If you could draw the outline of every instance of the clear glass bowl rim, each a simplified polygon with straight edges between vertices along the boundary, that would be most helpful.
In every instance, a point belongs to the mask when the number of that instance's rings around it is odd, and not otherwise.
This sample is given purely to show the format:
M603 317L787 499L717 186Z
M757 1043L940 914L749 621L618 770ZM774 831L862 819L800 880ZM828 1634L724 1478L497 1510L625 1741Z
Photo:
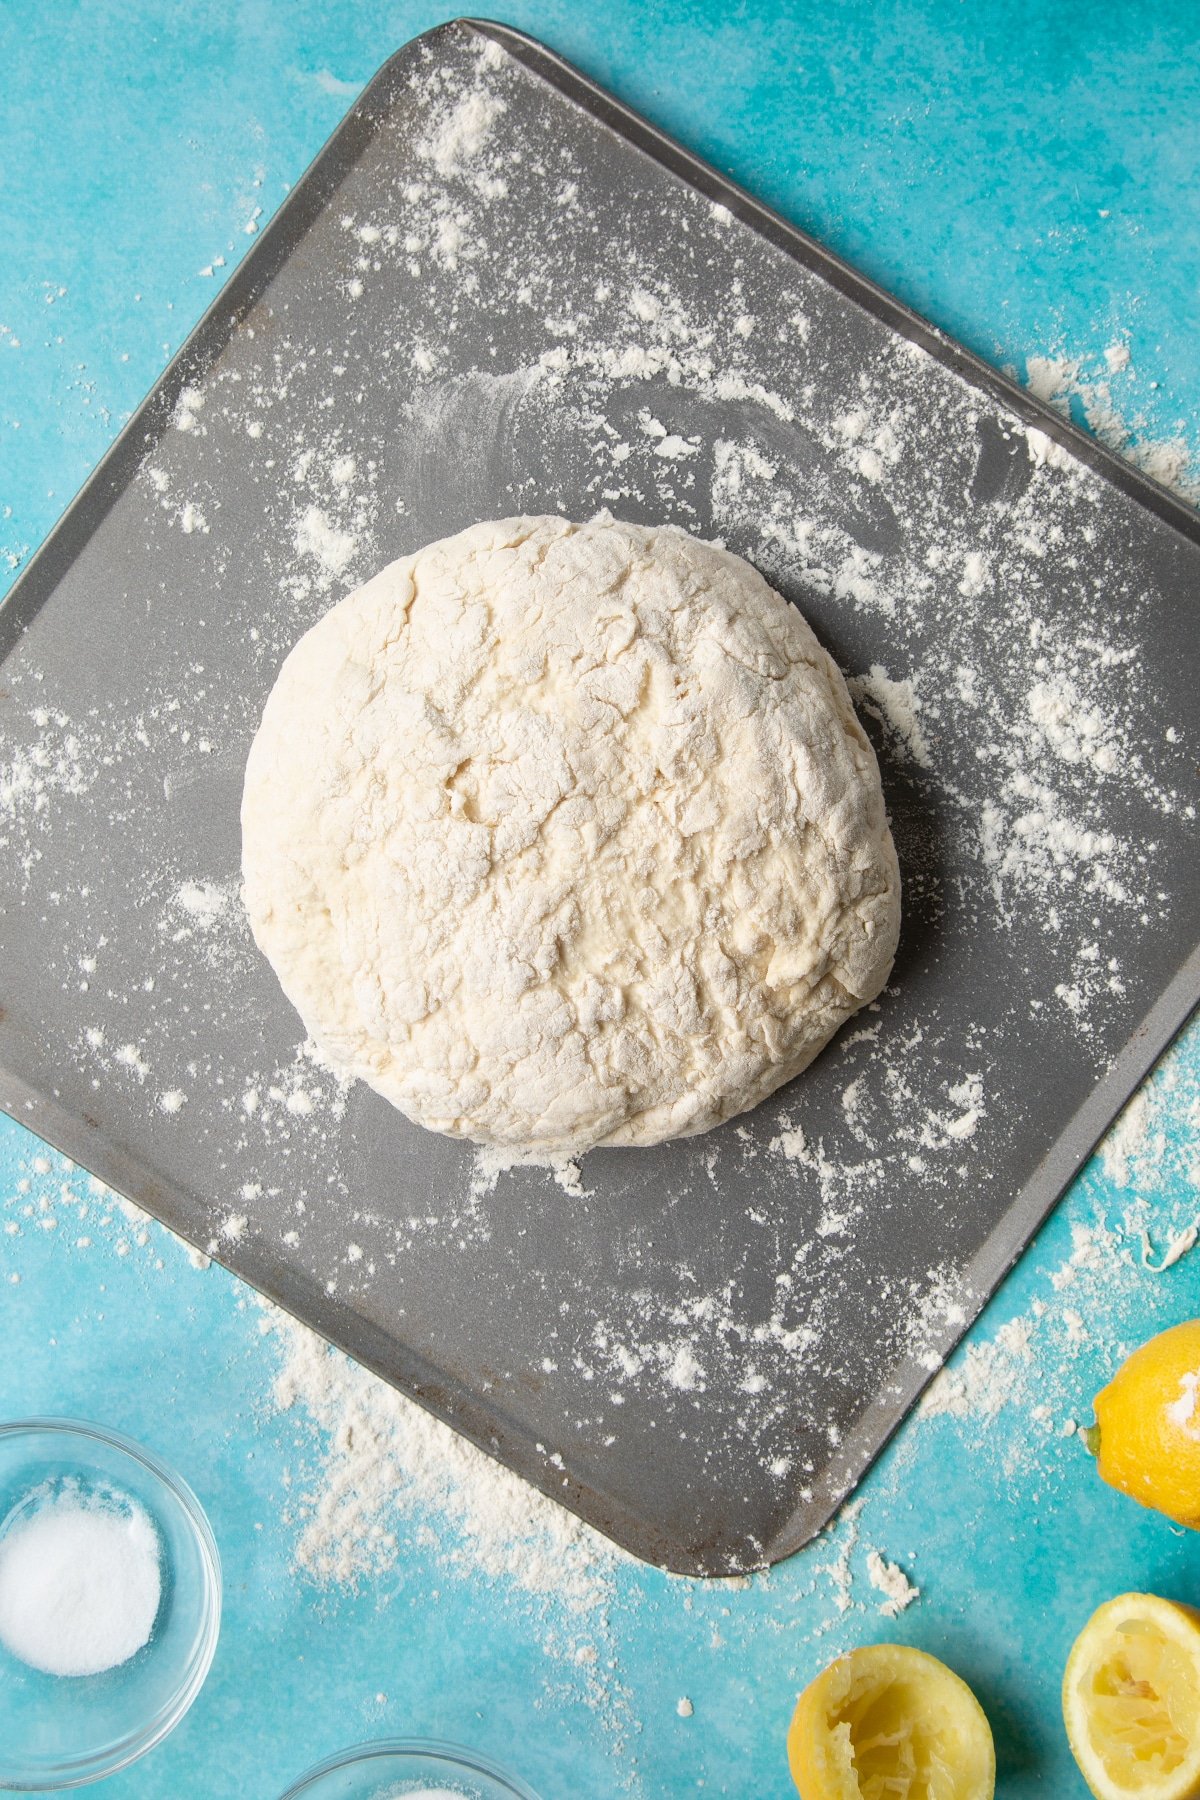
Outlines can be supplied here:
M405 1757L444 1762L447 1774L484 1775L504 1786L515 1800L538 1800L538 1795L517 1777L507 1772L481 1753L445 1740L406 1738L373 1741L356 1745L337 1753L310 1769L285 1791L279 1800L300 1800L318 1780L353 1765L387 1757Z
M199 1550L204 1579L203 1628L200 1642L177 1689L153 1717L104 1751L64 1757L61 1763L31 1772L9 1770L0 1749L0 1786L20 1792L48 1792L82 1785L120 1772L160 1743L186 1714L205 1681L214 1656L220 1628L222 1587L219 1553L209 1521L193 1490L170 1465L124 1433L72 1417L46 1416L0 1422L0 1442L34 1433L76 1437L115 1449L141 1465L179 1501Z

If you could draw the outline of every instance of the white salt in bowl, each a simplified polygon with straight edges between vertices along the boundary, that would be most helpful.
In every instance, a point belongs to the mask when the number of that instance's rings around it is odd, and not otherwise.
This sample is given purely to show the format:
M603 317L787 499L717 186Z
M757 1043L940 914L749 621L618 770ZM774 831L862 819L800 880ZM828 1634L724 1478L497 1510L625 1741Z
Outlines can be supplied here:
M396 1740L360 1745L336 1755L310 1771L283 1795L281 1800L538 1800L532 1789L479 1754L451 1744L427 1740Z
M45 1527L46 1507L90 1508L90 1516L137 1518L142 1574L157 1549L159 1593L143 1589L141 1618L131 1598L128 1624L137 1642L149 1625L149 1637L131 1656L97 1674L50 1674L22 1659L0 1635L0 1789L55 1792L117 1773L161 1741L188 1711L211 1666L219 1629L221 1590L219 1558L208 1521L190 1488L158 1458L117 1433L71 1420L37 1419L0 1425L0 1556L10 1570L21 1534L37 1516ZM43 1621L29 1620L27 1633L13 1609L13 1586L0 1585L0 1627L29 1654L35 1637L41 1652L56 1642Z

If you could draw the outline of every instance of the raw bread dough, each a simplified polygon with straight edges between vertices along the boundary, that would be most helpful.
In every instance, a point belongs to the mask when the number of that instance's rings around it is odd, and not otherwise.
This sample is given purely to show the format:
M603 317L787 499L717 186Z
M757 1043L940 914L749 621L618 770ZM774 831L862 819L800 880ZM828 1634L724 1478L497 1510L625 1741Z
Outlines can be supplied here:
M242 813L245 898L255 936L320 1050L424 1126L483 1143L549 1151L648 1143L703 1131L754 1105L805 1067L845 1019L880 991L892 964L899 924L899 879L873 752L857 721L843 679L801 615L739 557L670 527L646 528L601 516L584 525L538 516L480 524L392 564L330 611L295 647L282 666L248 758Z

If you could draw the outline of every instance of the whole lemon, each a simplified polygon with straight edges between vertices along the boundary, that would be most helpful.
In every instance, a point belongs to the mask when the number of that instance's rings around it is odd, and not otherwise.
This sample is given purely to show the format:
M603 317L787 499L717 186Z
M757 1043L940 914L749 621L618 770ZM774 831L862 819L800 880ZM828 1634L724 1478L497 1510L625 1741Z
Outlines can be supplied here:
M1160 1333L1132 1353L1094 1401L1096 1424L1084 1435L1103 1479L1112 1486L1190 1529L1200 1529L1200 1320L1190 1320Z

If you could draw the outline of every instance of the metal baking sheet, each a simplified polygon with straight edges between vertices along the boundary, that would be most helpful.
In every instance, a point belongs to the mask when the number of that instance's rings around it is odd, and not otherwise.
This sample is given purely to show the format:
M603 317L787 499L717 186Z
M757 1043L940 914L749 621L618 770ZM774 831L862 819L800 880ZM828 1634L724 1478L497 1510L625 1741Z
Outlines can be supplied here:
M0 1100L6 1109L630 1550L681 1572L727 1573L787 1556L831 1516L1198 996L1194 658L1200 527L1191 512L674 145L524 36L467 20L407 45L375 78L11 593L0 614ZM879 752L905 880L904 937L890 988L791 1089L722 1131L651 1150L594 1152L577 1169L489 1168L467 1147L421 1132L361 1085L346 1092L306 1053L298 1023L249 937L237 897L241 771L263 702L288 647L340 594L386 560L482 517L541 510L585 517L601 507L722 537L804 608L851 678Z

